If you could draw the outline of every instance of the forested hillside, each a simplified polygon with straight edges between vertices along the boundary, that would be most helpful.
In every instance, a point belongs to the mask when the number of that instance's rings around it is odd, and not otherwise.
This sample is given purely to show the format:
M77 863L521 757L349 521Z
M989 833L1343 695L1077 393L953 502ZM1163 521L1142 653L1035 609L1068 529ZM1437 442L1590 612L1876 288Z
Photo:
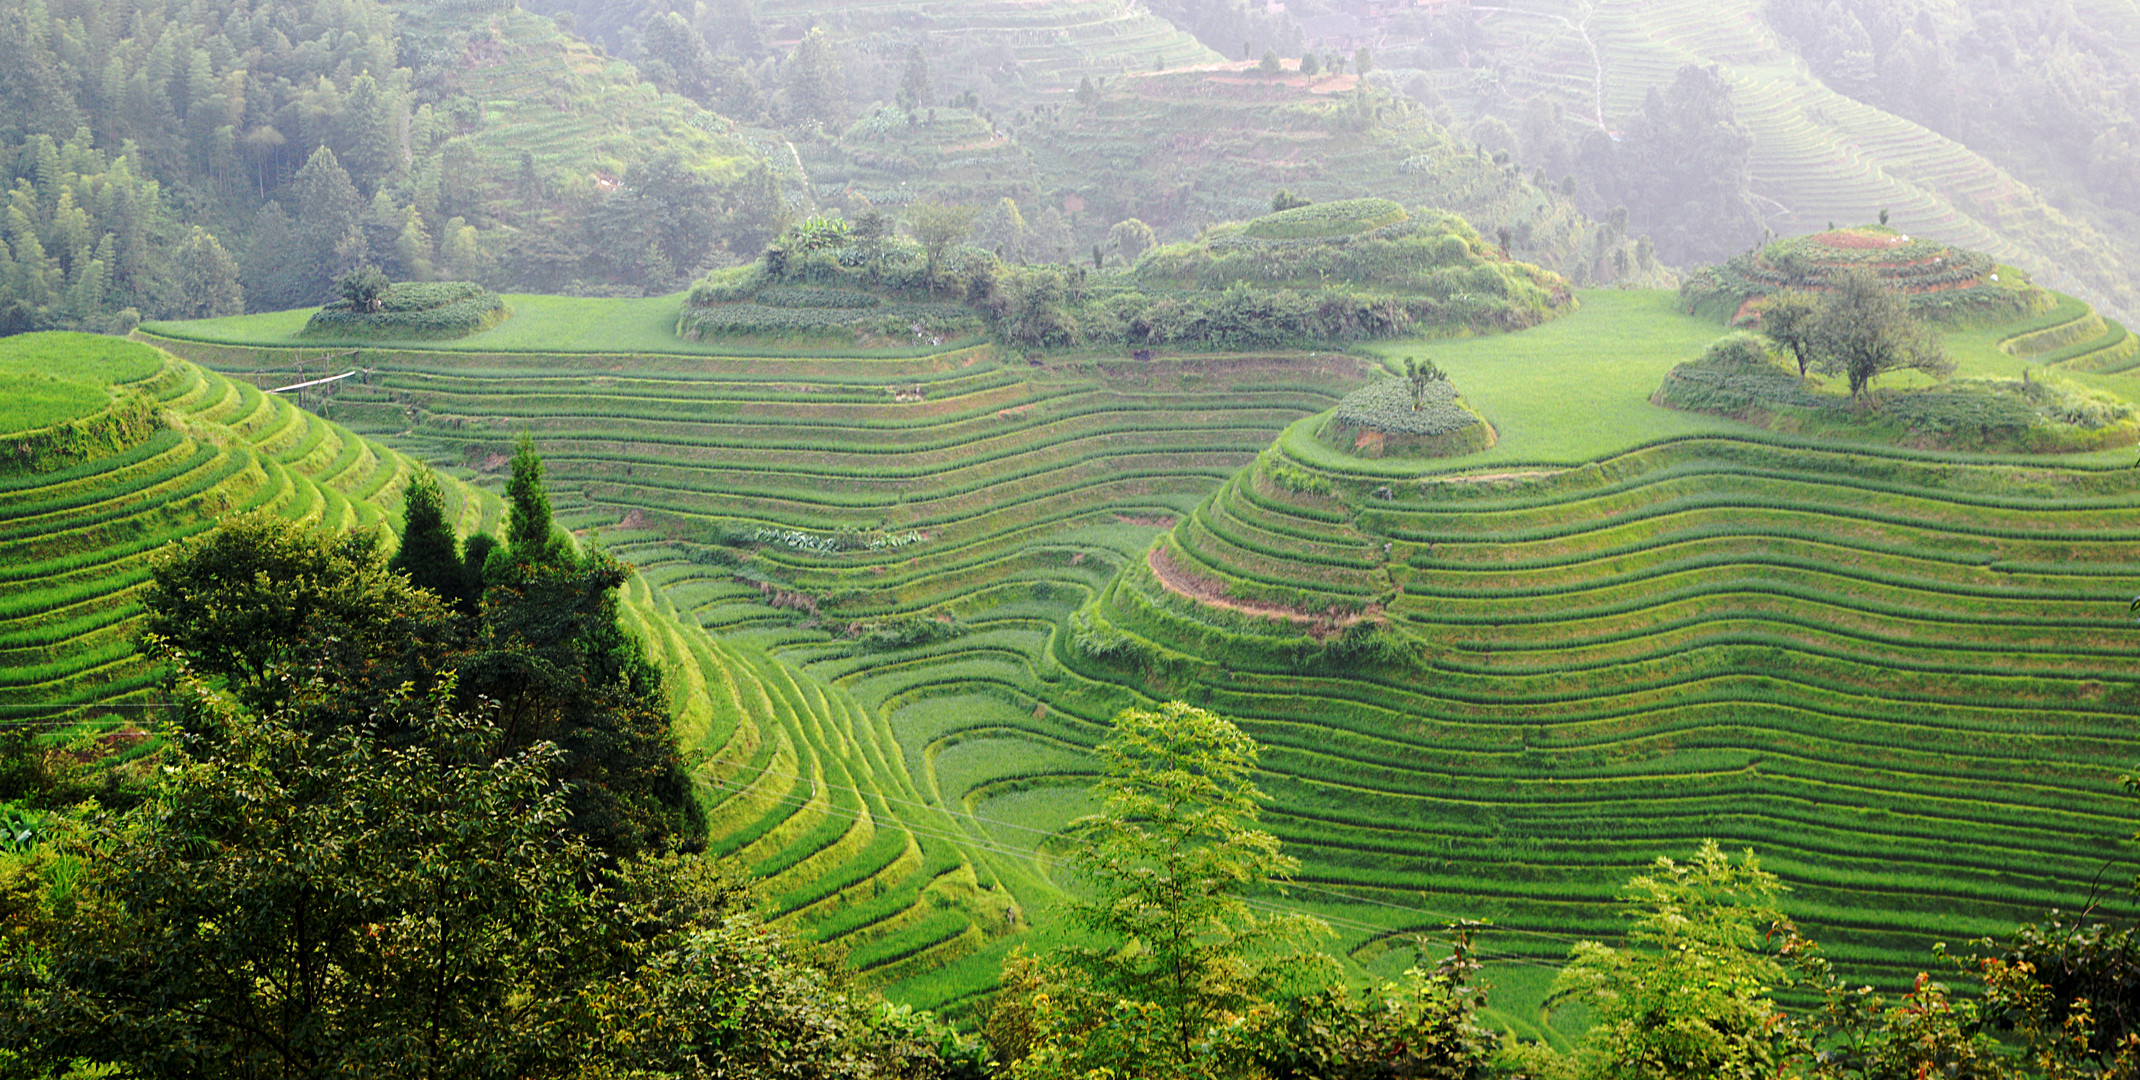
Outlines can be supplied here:
M326 299L332 276L361 263L379 266L398 279L448 276L548 289L675 287L722 244L753 252L778 217L779 184L723 120L640 82L636 72L563 33L552 21L500 4L389 5L377 2L100 3L62 0L0 11L0 158L10 190L0 262L0 320L12 327L122 327L130 321L312 305Z

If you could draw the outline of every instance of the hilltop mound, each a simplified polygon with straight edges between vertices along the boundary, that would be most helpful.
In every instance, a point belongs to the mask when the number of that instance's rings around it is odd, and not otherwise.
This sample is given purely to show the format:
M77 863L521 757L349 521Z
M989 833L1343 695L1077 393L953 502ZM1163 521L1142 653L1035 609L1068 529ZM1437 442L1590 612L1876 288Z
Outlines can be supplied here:
M2050 309L2054 301L2050 293L2033 285L2023 272L2000 265L1989 255L1903 234L1885 226L1863 226L1780 240L1689 276L1680 291L1685 310L1740 321L1750 316L1748 305L1785 288L1825 292L1844 271L1869 269L1906 298L1917 317L1945 323L2002 321Z
M378 311L357 310L348 299L330 303L311 316L300 335L311 338L410 340L447 340L465 337L491 328L510 314L500 297L476 284L464 282L405 282L392 285L379 296Z
M1214 228L1192 242L1150 250L1128 271L1093 272L1082 266L1013 266L972 245L929 251L912 239L886 234L884 219L811 218L789 229L755 264L711 273L694 287L676 325L682 337L802 337L869 346L907 341L935 345L984 325L1002 341L1028 349L1101 346L1215 349L1313 347L1360 339L1521 329L1570 309L1574 299L1565 278L1493 251L1463 219L1444 213L1411 214L1389 200L1365 199L1295 209Z
M1148 291L1171 289L1221 290L1237 285L1297 291L1349 288L1382 297L1399 298L1409 320L1422 326L1517 329L1544 321L1573 302L1569 283L1558 274L1510 259L1485 242L1465 219L1448 212L1423 210L1414 215L1388 199L1368 198L1305 206L1212 228L1191 243L1162 247L1144 255L1135 266L1135 281Z
M1461 398L1447 378L1431 380L1416 388L1400 377L1375 382L1345 397L1317 433L1320 439L1363 457L1439 457L1459 455L1489 448L1497 441L1494 429Z
M1825 389L1818 378L1801 381L1795 371L1765 354L1760 342L1747 334L1721 340L1703 358L1673 367L1651 402L1660 406L1739 419L1777 432L1928 449L2002 453L2060 453L2089 451L2140 443L2140 422L2129 405L2064 379L2025 375L2020 379L1978 378L1958 379L1923 388L1876 394L1861 402Z

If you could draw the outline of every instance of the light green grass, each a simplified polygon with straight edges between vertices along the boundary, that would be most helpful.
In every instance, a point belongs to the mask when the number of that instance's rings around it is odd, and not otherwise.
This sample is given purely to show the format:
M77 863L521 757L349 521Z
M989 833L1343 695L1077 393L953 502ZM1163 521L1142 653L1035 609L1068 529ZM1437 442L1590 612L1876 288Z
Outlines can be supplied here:
M1439 342L1396 342L1372 349L1396 370L1407 356L1430 358L1448 374L1470 404L1494 425L1501 438L1495 448L1434 463L1440 467L1507 462L1577 463L1664 438L1705 433L1742 434L1756 430L1749 425L1710 416L1682 413L1649 405L1648 400L1673 365L1696 357L1726 330L1714 322L1677 312L1675 294L1665 290L1580 291L1581 310L1524 332Z
M0 372L34 373L92 384L113 384L135 382L153 376L162 366L163 354L147 346L117 338L73 333L47 332L27 334L0 339Z
M32 374L0 371L0 435L34 430L94 413L108 402L108 395L93 385Z
M1501 438L1495 447L1475 454L1432 461L1362 463L1362 472L1444 471L1502 464L1577 465L1664 439L1701 434L1748 435L1761 430L1739 421L1657 407L1648 401L1673 365L1696 358L1728 329L1714 321L1679 313L1674 292L1659 290L1591 290L1579 292L1580 311L1521 333L1432 342L1381 343L1370 350L1395 372L1407 356L1428 357L1448 373L1469 403L1495 426ZM2027 364L1999 350L1998 342L2012 333L2011 325L1963 330L1948 334L1945 341L1961 376L2016 377ZM2130 377L2063 371L2064 377L2131 401L2137 386ZM2130 460L2130 448L2055 458L2079 464ZM1875 386L1896 389L1925 385L1931 380L1911 372L1877 379Z
M350 348L485 352L620 354L661 353L718 356L757 355L898 355L934 353L947 346L910 350L790 349L724 340L690 342L675 335L675 324L686 294L678 293L665 296L629 299L510 294L504 298L512 314L494 328L456 340L331 339L299 336L314 308L200 320L145 323L142 331L159 337L228 345L306 349Z

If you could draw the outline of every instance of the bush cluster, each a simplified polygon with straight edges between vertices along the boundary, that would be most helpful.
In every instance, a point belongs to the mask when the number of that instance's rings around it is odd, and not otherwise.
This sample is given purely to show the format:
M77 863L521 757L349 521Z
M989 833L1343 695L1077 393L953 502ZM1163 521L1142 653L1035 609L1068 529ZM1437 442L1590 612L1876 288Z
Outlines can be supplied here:
M1891 288L1904 295L1916 316L1944 321L2022 314L2048 301L2043 291L2023 282L1997 283L1989 279L2001 270L1992 256L1919 238L1903 239L1889 229L1870 227L1838 233L1783 239L1690 274L1680 288L1683 309L1726 319L1735 315L1745 303L1786 289L1827 290L1845 273L1858 268L1874 272ZM1822 237L1863 237L1869 240L1901 239L1897 244L1838 245Z
M1444 378L1421 383L1415 409L1414 386L1408 379L1392 378L1373 383L1346 396L1316 435L1325 442L1364 456L1443 457L1490 448L1496 439L1492 428L1462 401L1453 385Z
M1741 418L1757 410L1785 407L1820 409L1846 405L1848 398L1815 392L1794 374L1771 360L1766 341L1754 334L1736 331L1712 344L1701 359L1673 367L1652 400L1657 404L1676 409Z
M1479 423L1479 418L1460 403L1454 385L1445 380L1429 382L1422 387L1418 408L1414 408L1412 388L1406 379L1391 378L1378 381L1351 393L1342 400L1333 415L1335 422L1362 428L1370 428L1390 434L1441 435Z
M2021 380L1997 379L1965 379L1922 391L1896 396L1886 406L1886 411L1915 431L1930 434L2013 431L2040 424L2059 425L2093 431L2132 421L2135 415L2131 406L2074 384L2030 378Z
M354 311L347 300L328 304L310 318L300 336L312 337L405 340L443 340L461 338L485 330L503 320L510 313L500 297L476 284L461 282L406 282L393 285L379 296L379 312Z

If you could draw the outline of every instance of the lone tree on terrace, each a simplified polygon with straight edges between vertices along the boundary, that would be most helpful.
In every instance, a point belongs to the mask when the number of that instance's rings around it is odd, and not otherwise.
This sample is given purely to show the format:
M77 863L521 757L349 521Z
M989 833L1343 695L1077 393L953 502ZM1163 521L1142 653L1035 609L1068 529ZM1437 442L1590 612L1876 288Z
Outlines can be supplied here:
M1426 389L1432 383L1438 381L1446 381L1447 377L1431 359L1406 358L1405 372L1412 398L1412 411L1419 411L1423 408Z
M1895 370L1914 369L1942 378L1952 373L1954 365L1935 336L1908 313L1906 302L1869 271L1855 269L1841 277L1837 290L1823 301L1814 330L1822 371L1846 375L1852 397L1859 397L1874 377Z

